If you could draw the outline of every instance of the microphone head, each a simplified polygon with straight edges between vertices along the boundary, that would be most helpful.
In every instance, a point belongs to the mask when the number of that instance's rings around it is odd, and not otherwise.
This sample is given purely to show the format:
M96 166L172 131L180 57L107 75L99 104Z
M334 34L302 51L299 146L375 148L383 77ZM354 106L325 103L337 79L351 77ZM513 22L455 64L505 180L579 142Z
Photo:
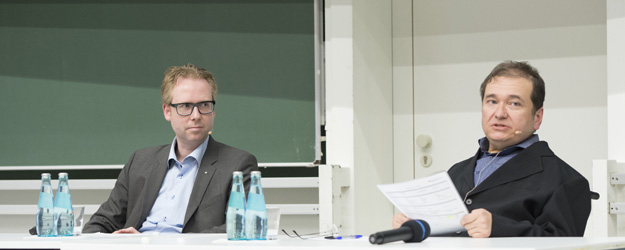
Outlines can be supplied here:
M515 135L518 135L524 132L520 131L516 130L518 131L515 131Z
M369 238L369 242L372 244L382 244L384 243L384 239L383 234L382 236L380 232L372 234L371 234Z
M428 223L422 220L412 220L404 222L400 228L375 233L370 235L369 240L370 244L381 244L398 241L411 242L420 242L427 238L430 234L430 227Z
M430 234L430 228L429 224L425 221L421 220L411 220L404 223L403 223L401 227L407 227L411 229L413 233L413 237L411 239L405 240L403 241L406 242L420 242L426 239Z

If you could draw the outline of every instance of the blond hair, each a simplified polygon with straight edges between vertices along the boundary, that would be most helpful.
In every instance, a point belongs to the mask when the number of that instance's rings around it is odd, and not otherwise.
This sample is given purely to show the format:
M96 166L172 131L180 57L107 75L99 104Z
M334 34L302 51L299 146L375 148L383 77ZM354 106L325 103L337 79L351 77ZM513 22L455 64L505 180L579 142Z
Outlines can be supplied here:
M196 66L192 64L186 64L182 66L174 66L170 67L165 71L161 87L161 100L163 104L170 104L173 98L172 93L173 89L179 78L203 79L207 81L210 86L212 90L211 94L212 100L215 100L217 93L217 85L214 78L212 74L204 69Z

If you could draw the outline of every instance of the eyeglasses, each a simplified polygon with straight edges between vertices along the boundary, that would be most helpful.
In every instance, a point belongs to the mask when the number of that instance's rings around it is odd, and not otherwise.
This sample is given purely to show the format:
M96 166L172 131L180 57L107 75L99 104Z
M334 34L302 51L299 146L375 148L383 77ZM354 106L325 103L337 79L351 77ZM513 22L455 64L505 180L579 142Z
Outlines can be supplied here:
M287 236L293 238L307 239L311 238L326 237L334 237L338 235L338 230L336 226L337 225L332 224L327 226L327 230L322 232L313 233L305 234L300 234L293 230L291 231L296 235L291 235L284 229L282 229L282 232Z
M197 107L200 114L209 114L213 112L214 111L215 101L203 101L205 102L193 103L184 103L170 104L170 106L175 107L178 114L182 116L187 116L192 114L194 108Z

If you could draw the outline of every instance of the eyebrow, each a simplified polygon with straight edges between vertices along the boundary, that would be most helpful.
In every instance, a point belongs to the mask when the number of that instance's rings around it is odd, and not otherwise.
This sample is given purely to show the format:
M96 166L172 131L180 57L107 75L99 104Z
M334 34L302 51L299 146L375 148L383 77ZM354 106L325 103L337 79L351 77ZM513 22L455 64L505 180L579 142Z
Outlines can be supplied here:
M176 103L179 104L196 104L193 102L179 102L181 103ZM195 102L198 103L211 102L214 100L207 100L209 101L205 101ZM174 104L173 101L172 104Z
M509 99L515 99L524 100L518 95L510 95L506 97ZM494 98L497 96L494 94L489 94L484 97L484 99L489 98Z

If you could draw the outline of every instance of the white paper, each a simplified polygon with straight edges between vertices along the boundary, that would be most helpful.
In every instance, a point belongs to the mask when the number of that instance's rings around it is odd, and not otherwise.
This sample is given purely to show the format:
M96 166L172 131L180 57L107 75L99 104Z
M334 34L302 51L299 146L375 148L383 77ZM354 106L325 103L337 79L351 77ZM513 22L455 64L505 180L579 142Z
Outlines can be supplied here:
M451 233L466 230L461 226L460 221L468 212L468 211L449 176L447 172L441 172L430 176L400 183L376 185L395 207L409 218L414 219L420 219L425 221L430 225L431 235Z

